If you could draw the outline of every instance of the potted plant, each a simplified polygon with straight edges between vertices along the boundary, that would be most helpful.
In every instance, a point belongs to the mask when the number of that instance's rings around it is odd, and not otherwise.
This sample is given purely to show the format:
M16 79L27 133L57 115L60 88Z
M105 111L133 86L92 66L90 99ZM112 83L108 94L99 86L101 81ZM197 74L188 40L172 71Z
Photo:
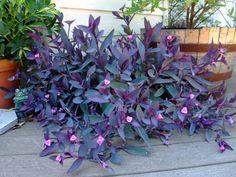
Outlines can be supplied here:
M20 0L22 1L14 0L1 0L0 3L0 79L0 88L6 88L10 90L15 88L19 85L17 81L8 82L8 78L15 75L17 69L20 65L22 66L27 64L25 59L30 46L34 43L34 40L30 37L30 33L37 31L41 33L45 29L49 33L53 33L55 29L56 16L58 12L55 7L55 5L49 0ZM0 108L10 108L14 105L12 99L3 99L3 96L7 93L1 89L0 94Z
M234 19L234 8L227 9L227 14L224 15L221 11L221 8L227 8L227 4L233 2L226 0L210 0L212 1L204 0L169 0L168 14L168 26L162 29L162 33L166 33L177 36L180 43L180 51L188 53L196 57L201 58L208 50L213 40L216 48L220 42L227 50L226 59L227 65L221 63L215 64L215 67L208 68L215 73L205 77L208 79L214 81L220 81L228 79L232 76L232 72L234 63L234 59L236 51L236 35L235 27L230 27L229 28L230 24L227 20L226 15ZM126 9L125 14L129 16L143 11L153 11L157 8L160 8L161 2L160 0L132 0L131 7ZM218 27L220 23L217 19L214 19L214 15L218 13L223 17L227 23L227 27ZM221 52L225 52L223 48ZM161 8L161 10L167 10L162 8Z

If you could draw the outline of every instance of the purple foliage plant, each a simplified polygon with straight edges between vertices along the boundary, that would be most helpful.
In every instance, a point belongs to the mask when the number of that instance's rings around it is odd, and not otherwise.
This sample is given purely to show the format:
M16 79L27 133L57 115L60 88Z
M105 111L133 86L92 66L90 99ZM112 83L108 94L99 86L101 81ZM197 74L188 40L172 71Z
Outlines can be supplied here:
M115 39L113 30L103 39L104 30L99 29L100 18L89 17L89 22L87 26L79 25L74 28L71 39L63 29L62 17L58 18L61 25L61 31L59 35L46 37L51 42L46 42L36 34L31 36L39 41L32 49L27 58L33 63L26 72L16 74L24 86L30 88L28 98L21 107L21 111L28 114L34 114L40 126L44 128L44 148L40 155L48 156L62 165L66 159L74 158L75 160L67 172L72 173L79 168L84 160L91 161L100 164L102 168L112 171L109 161L115 164L120 164L124 157L118 152L123 151L134 155L149 156L149 151L143 148L131 145L130 140L142 140L148 147L152 146L150 138L160 139L164 144L168 145L171 134L176 130L180 132L184 129L189 129L189 136L203 130L207 141L211 141L214 135L221 152L231 148L222 138L229 134L225 128L227 124L234 125L235 121L233 117L236 113L232 111L236 98L228 99L223 96L215 99L214 94L224 92L224 86L214 87L212 83L204 79L206 75L211 73L206 69L218 62L225 62L222 45L217 50L212 46L204 57L198 60L180 52L177 38L169 34L163 35L161 43L156 42L163 24L158 24L152 27L148 20L144 20L145 29L144 36L140 37L131 30L130 26L131 18L117 12L112 12L116 17L124 21L123 27L125 32ZM72 22L66 22L70 26Z

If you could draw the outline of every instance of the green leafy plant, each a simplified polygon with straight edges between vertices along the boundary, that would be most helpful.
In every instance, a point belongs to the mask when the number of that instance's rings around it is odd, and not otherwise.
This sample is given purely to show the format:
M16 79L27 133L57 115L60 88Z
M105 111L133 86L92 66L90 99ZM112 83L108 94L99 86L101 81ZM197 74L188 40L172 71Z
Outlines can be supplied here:
M234 15L235 11L234 7L230 8L226 7L228 3L235 3L231 0L169 0L168 15L169 15L168 20L168 27L173 28L186 28L190 29L208 25L215 26L219 25L220 22L212 18L214 14L218 13L222 15L229 27L230 24L225 16L229 16L232 20L236 20ZM161 0L132 0L131 7L126 8L126 15L133 15L144 11L148 11L152 12L156 9L166 10L162 6ZM226 8L227 14L225 15L221 12L221 8Z
M127 8L125 13L127 14L125 15L132 15L138 13L140 13L144 11L149 11L153 12L157 9L163 10L167 10L160 5L162 1L163 0L131 0L131 7L129 7Z
M53 33L56 29L55 25L56 19L56 15L59 13L54 4L49 0L1 0L0 3L0 59L6 58L12 60L17 60L23 62L26 57L26 53L29 51L29 47L33 41L29 34L36 31L41 33L44 31L47 33Z
M212 18L214 14L219 13L223 16L225 20L228 24L230 27L230 25L224 15L221 11L221 8L227 8L227 3L228 3L232 2L229 0L170 0L169 3L169 22L168 26L171 27L182 27L190 29L209 25L214 26L219 24L220 23L216 20ZM228 9L228 15L233 18L234 11L234 7L230 9Z

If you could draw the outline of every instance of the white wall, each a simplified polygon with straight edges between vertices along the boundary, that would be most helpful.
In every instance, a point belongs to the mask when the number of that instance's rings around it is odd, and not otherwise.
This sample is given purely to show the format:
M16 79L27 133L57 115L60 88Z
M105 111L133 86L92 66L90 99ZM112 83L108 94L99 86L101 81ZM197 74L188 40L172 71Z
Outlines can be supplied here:
M94 17L102 16L101 17L100 29L104 29L105 31L105 35L109 33L112 29L115 29L115 34L119 34L119 32L122 32L122 28L120 27L121 23L121 21L117 19L112 15L111 11L116 11L125 4L127 5L131 4L129 0L54 0L54 1L57 5L57 6L64 14L64 20L72 20L76 19L76 21L73 25L87 25L88 23L88 18L91 13ZM136 33L140 33L140 28L144 27L143 26L143 20L145 16L148 19L154 24L162 21L166 21L167 17L167 12L162 12L164 11L157 10L157 11L151 14L147 13L140 14L136 16L133 20L132 25L132 27ZM166 1L162 3L163 7L167 7L168 3Z
M230 26L234 26L234 23L232 19L227 15L228 13L227 11L233 7L235 7L236 9L236 2L227 2L227 3L226 7L222 7L220 10L220 12L217 12L214 17L216 19L221 22L220 26L229 26L230 23Z

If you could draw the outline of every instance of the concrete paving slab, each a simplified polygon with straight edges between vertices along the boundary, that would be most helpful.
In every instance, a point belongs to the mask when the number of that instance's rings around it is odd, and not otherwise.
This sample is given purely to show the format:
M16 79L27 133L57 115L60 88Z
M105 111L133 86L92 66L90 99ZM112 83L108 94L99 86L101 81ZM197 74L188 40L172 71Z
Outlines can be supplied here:
M17 121L17 117L15 111L11 111L3 109L0 109L0 135L4 133L16 125L18 120Z
M234 177L236 176L236 172L235 167L236 169L236 163L224 163L226 164L221 164L208 166L191 168L175 170L158 172L154 172L141 174L134 174L122 176L123 177Z
M125 175L131 175L153 172L157 172L182 169L186 168L190 168L228 163L236 162L236 151L227 151L222 154L217 151L216 143L194 142L196 143L180 144L176 144L169 147L161 146L154 146L150 157L142 157L129 155L122 153L125 160L123 164L118 166L116 165L112 165L116 172L116 175L124 176ZM15 177L31 177L35 176L40 177L59 177L66 176L65 173L72 161L70 160L65 162L64 166L62 167L48 158L41 158L37 155L33 154L32 155L0 156L0 166L3 171L0 171L0 176ZM84 162L80 170L72 175L71 176L95 177L98 176L111 176L108 172L88 162ZM228 140L231 145L236 147L236 138Z
M22 127L22 128L8 132L0 137L0 156L3 155L9 155L30 154L39 154L39 153L43 148L43 134L41 130L36 129L32 128L28 128ZM171 137L170 146L174 144L179 144L197 142L205 142L204 136L204 132L199 132L199 134L196 134L192 136L188 136L188 132L186 131L181 134L176 133ZM229 131L231 135L230 137L226 137L225 139L229 139L236 138L236 130L231 127L229 127ZM158 139L151 139L151 144L154 146L160 145L163 146L161 141ZM130 142L130 145L145 146L141 141L139 142ZM15 136L9 136L8 134L15 131L17 131L18 132L13 135ZM213 139L212 144L216 144Z

